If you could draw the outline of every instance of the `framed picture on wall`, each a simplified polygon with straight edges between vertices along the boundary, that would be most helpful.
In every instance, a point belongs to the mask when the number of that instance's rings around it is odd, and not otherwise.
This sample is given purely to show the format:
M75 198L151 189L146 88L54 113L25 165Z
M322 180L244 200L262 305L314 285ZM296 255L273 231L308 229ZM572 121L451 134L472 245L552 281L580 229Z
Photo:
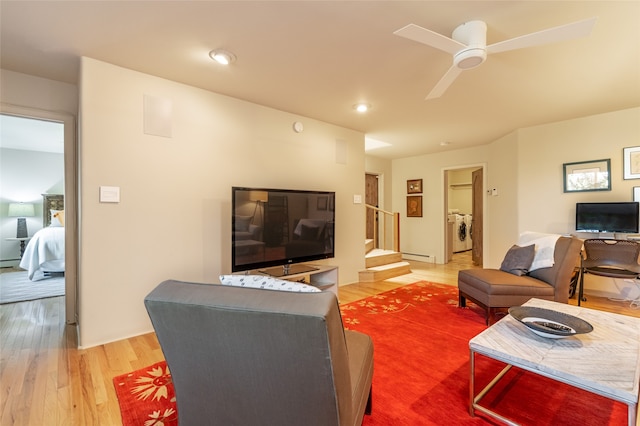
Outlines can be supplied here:
M563 164L563 168L564 192L609 191L611 190L610 167L610 159L601 159L603 160L586 161L571 163L567 163Z
M638 147L631 147L623 148L624 179L640 179L640 146Z
M407 180L407 193L411 194L414 193L422 193L422 179L415 179L413 180Z
M407 196L407 217L422 217L422 196Z

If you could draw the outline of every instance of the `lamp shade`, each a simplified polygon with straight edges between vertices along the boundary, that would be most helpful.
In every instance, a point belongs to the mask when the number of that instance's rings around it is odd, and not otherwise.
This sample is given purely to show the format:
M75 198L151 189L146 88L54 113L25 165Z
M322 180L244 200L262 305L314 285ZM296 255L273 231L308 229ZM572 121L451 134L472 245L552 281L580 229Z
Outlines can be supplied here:
M30 217L35 215L34 209L34 205L29 203L9 203L8 217Z
M268 202L268 191L263 191L253 190L249 192L249 200L251 201L255 201L264 202L264 203Z

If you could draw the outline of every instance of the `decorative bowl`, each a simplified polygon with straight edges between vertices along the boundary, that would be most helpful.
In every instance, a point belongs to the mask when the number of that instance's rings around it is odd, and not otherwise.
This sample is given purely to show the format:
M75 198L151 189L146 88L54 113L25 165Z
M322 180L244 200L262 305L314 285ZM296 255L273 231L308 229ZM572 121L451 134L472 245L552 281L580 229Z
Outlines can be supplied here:
M592 332L594 327L589 323L577 317L564 313L542 308L526 306L510 307L508 313L535 333L543 337L550 338L562 338Z

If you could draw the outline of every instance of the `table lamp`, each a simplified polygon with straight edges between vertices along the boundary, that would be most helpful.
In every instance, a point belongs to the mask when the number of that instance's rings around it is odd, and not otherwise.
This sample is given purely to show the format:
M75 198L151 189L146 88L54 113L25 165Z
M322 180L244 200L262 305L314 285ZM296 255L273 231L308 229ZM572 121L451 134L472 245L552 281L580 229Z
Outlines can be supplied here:
M26 217L34 216L34 205L29 203L9 203L8 217L17 217L17 233L16 238L28 238L28 234L26 222Z

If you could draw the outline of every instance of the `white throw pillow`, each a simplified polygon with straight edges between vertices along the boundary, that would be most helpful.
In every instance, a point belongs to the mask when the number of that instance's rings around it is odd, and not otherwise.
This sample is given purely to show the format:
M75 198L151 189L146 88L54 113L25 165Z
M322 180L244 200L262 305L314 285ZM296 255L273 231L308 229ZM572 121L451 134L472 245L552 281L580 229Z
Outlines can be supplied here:
M528 231L521 233L516 244L519 246L526 246L531 244L535 244L535 255L529 271L530 272L538 269L552 267L554 266L555 246L561 235L557 234L551 234Z
M257 275L219 275L220 281L223 285L272 290L295 292L321 292L319 288L309 285L301 283L283 280L267 276Z
M64 227L64 210L57 210L51 209L50 212L50 225L48 226L55 227Z

